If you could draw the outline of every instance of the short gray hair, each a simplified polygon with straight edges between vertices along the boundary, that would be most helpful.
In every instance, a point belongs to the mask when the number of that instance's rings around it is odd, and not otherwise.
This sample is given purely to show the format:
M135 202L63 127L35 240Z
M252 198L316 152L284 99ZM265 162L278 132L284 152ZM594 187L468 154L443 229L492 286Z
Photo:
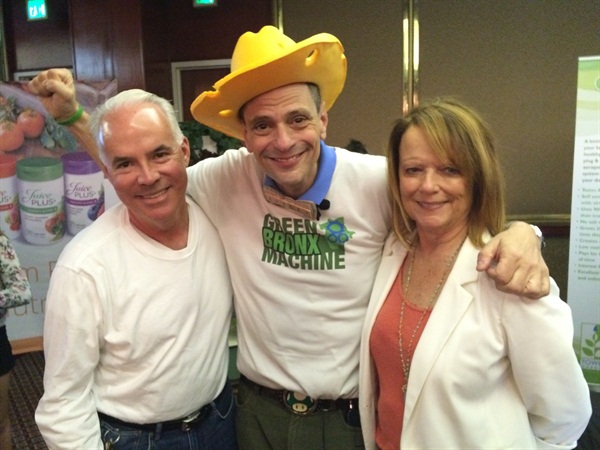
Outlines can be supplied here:
M164 113L174 138L176 142L181 143L184 138L172 104L167 100L149 92L139 89L132 89L123 91L108 99L94 110L90 117L90 126L92 134L99 146L101 158L104 154L104 143L101 134L101 127L106 115L124 106L135 105L145 103L155 104Z

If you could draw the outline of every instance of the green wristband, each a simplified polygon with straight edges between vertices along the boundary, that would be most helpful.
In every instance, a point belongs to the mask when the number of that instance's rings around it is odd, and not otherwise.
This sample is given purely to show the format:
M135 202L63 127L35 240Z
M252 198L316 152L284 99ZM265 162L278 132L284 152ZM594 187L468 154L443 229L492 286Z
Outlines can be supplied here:
M57 124L65 126L71 125L77 121L82 117L84 111L82 106L80 105L79 104L78 108L74 114L68 118L64 120L60 121L57 120Z

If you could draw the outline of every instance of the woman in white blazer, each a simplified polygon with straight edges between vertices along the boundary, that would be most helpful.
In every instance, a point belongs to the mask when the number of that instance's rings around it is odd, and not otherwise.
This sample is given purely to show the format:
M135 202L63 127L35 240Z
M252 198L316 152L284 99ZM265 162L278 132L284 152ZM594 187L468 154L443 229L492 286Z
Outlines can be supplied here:
M360 375L360 411L366 449L572 449L586 426L591 414L589 391L572 348L573 328L569 306L559 298L559 289L552 279L550 294L537 301L499 291L489 277L474 270L477 254L484 242L504 228L504 204L502 175L488 127L472 109L449 99L423 104L397 123L390 138L388 153L388 178L393 203L394 231L386 243L371 298L362 336Z

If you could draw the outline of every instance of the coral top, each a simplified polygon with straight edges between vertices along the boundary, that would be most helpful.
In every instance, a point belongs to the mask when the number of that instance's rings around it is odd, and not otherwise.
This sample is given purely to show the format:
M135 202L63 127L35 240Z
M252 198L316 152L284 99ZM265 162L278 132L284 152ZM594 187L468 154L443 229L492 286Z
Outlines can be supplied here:
M370 349L376 371L378 386L376 437L377 446L383 450L395 450L399 449L404 414L405 400L402 387L406 382L399 347L399 328L402 302L405 301L405 305L402 330L403 353L406 364L411 361L417 344L431 314L431 309L426 311L414 305L404 298L402 282L402 270L400 270L388 295L375 321L370 338ZM423 313L425 313L417 331L415 329Z

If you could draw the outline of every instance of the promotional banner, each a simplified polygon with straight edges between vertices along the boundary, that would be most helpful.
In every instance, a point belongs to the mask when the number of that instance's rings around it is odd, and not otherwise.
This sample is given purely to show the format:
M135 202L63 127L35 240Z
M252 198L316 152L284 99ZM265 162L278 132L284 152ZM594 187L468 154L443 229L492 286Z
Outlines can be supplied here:
M586 378L592 390L600 391L600 56L579 58L575 139L571 215L568 291L569 304L573 312L574 328L574 347Z
M41 349L45 301L50 276L59 254L72 237L90 224L104 211L107 194L112 198L114 192L98 166L79 146L68 130L49 117L38 98L28 93L24 82L0 83L0 229L10 240L30 281L33 298L31 304L8 310L7 332L15 353ZM92 83L76 82L77 98L86 111L90 112L98 105L117 92L116 81Z

